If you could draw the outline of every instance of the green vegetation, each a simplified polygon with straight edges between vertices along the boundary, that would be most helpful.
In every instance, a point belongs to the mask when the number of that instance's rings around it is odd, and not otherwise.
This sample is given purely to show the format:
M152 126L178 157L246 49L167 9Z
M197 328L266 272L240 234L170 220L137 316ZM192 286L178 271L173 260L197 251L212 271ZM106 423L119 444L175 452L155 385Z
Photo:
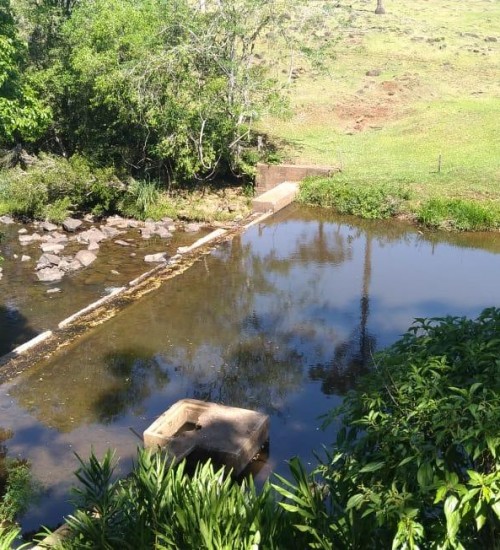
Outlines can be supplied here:
M20 531L14 521L26 510L37 490L36 484L33 481L29 465L23 461L6 458L7 451L4 442L11 436L10 432L0 428L0 550L9 550L12 546L13 542L17 539Z
M203 181L222 174L241 174L252 169L249 159L254 159L257 150L253 124L263 113L282 110L287 102L273 68L291 57L317 53L307 29L317 22L317 12L303 1L235 0L229 4L208 0L201 5L187 0L75 0L43 0L34 7L26 0L2 0L10 56L3 61L7 89L1 92L6 97L11 89L26 102L29 97L27 86L31 83L38 102L43 105L44 124L30 128L30 136L22 136L23 124L10 111L0 109L0 122L5 129L0 135L0 145L7 148L33 141L32 151L56 152L68 158L77 153L100 166L116 166L124 172L164 183ZM271 44L284 55L258 56L255 50ZM15 123L16 131L6 128Z
M125 480L113 481L112 453L108 453L100 463L94 455L76 474L82 485L77 491L78 511L68 520L73 536L62 544L63 548L262 548L266 549L311 548L435 549L499 548L500 522L500 316L499 308L488 308L475 319L458 318L418 319L400 341L374 357L374 368L347 397L342 406L327 414L325 424L337 423L337 435L325 458L310 475L296 458L290 461L290 480L278 476L274 484L266 483L261 491L257 491L251 480L238 484L209 464L199 465L191 476L183 464L171 468L164 456L140 450L133 474Z
M346 177L342 175L329 178L306 178L301 184L298 199L301 203L335 209L341 213L356 215L364 218L381 219L392 217L400 217L413 219L426 226L444 230L471 231L484 231L500 229L500 204L493 201L478 202L464 199L434 198L423 201L416 201L409 185L399 186L383 183L364 183L348 181Z
M340 36L335 58L329 62L330 76L315 75L306 69L297 75L291 98L293 116L286 120L267 118L261 122L261 130L287 143L288 160L299 163L335 165L342 169L339 179L349 185L370 187L403 185L411 190L412 199L405 209L413 216L418 213L422 204L432 199L459 200L482 204L497 220L500 207L500 141L496 122L500 108L498 78L500 5L480 0L462 5L460 10L453 1L428 2L424 0L385 1L386 15L375 15L365 0L356 0L348 4L339 3L332 9L324 31ZM349 19L348 27L334 27L341 13ZM445 219L443 225L449 228L455 227ZM475 223L467 222L463 228L474 227Z
M337 178L308 178L302 182L299 194L299 201L311 205L317 205L330 208L334 208L341 213L356 215L364 218L377 219L383 219L395 216L402 212L402 205L409 197L409 190L402 187L392 187L388 185L368 186L354 185Z

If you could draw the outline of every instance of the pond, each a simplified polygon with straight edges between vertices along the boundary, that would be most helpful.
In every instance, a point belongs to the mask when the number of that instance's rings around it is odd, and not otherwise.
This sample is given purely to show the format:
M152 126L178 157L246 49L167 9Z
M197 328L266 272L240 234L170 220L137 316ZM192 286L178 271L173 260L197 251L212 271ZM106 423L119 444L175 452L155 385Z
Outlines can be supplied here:
M46 489L40 501L22 520L23 529L36 529L40 523L53 524L72 510L67 500L68 488L75 482L72 473L78 465L74 453L87 458L92 447L99 456L110 446L120 458L119 473L127 473L139 442L136 433L141 434L155 418L180 398L190 397L263 411L271 416L269 456L252 465L259 481L274 473L287 474L286 460L297 454L306 464L314 464L313 452L333 440L335 427L321 432L319 416L338 404L367 368L373 353L395 341L409 326L415 317L453 315L475 316L485 307L500 304L500 234L467 235L428 233L404 224L360 221L319 210L292 206L214 250L183 274L120 312L114 319L94 329L47 361L42 361L10 383L0 387L0 426L15 433L6 444L10 455L30 459L34 473Z

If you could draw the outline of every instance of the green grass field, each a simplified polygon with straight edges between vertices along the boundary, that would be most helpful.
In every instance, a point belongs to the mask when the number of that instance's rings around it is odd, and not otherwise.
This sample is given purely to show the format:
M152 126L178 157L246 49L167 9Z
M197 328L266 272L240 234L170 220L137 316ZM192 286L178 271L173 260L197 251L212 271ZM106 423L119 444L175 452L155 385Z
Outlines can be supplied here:
M336 58L330 61L330 75L316 75L309 69L300 72L291 92L293 115L286 121L269 117L261 122L261 130L287 143L286 152L288 159L296 163L339 165L342 170L341 180L364 185L381 184L407 184L410 188L415 209L421 201L437 197L478 200L497 209L500 205L500 2L485 0L385 0L386 15L374 15L375 0L355 0L349 5L341 3L331 9L323 24L333 37L340 34ZM341 16L350 19L346 26L338 27L335 23ZM378 76L366 76L367 71L379 71Z

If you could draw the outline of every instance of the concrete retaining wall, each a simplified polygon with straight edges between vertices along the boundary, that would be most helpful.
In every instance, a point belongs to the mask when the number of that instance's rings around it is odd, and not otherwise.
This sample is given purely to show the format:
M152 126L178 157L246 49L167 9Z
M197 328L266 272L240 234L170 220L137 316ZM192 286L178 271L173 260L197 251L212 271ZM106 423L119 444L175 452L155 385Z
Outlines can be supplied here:
M278 184L284 182L298 182L308 176L321 176L328 177L340 171L340 167L328 166L298 165L284 164L279 165L257 164L257 171L255 183L255 191L257 196L273 188Z

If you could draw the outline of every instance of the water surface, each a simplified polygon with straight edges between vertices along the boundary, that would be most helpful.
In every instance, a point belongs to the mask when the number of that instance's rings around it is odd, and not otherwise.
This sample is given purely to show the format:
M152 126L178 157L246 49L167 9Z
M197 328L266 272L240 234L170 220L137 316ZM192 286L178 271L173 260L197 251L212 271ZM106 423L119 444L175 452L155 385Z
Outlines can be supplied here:
M119 472L127 472L139 441L133 432L141 433L161 413L180 398L190 397L261 410L271 416L269 458L255 466L260 480L272 472L287 473L286 460L297 454L308 464L314 463L312 451L333 440L335 426L325 433L319 430L319 416L338 404L368 366L373 352L395 341L417 316L476 315L485 307L500 304L500 235L454 235L422 232L406 225L341 218L325 211L293 206L217 249L180 276L134 304L51 359L38 364L11 383L0 387L0 427L11 429L15 435L6 443L10 454L31 459L34 472L48 490L43 499L23 520L24 529L36 528L40 522L55 522L71 510L66 497L77 463L74 452L87 457L92 446L99 456L111 446L121 458Z

